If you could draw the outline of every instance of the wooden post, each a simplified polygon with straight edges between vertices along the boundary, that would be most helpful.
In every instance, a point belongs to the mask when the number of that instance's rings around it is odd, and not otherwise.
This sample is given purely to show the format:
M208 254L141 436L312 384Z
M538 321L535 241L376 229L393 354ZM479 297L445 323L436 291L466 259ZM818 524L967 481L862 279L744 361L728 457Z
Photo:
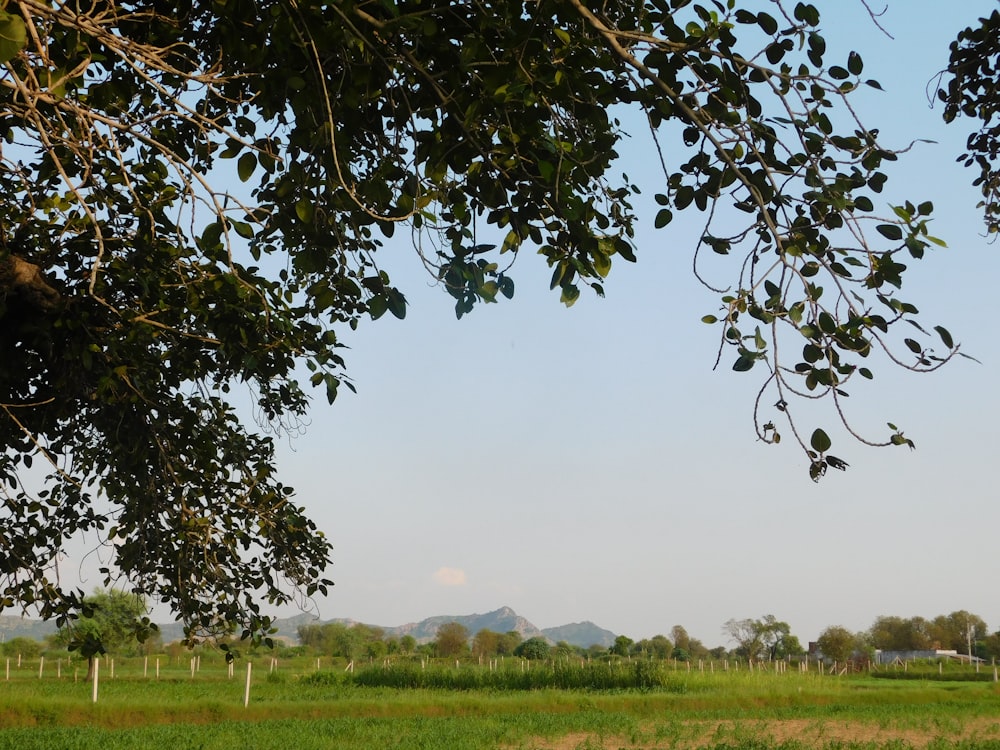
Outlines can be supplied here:
M247 664L247 669L245 686L244 701L244 705L245 709L248 706L249 700L251 682L252 662L248 661Z
M6 658L6 681L9 681L10 667L10 658Z
M114 658L110 659L110 679L114 679L115 675L114 666Z
M195 675L196 665L196 661L194 656L192 656L190 662L190 674L193 679Z
M145 679L148 675L148 655L144 657L144 666L143 675Z
M155 663L155 673L156 679L159 679L160 663L159 657L157 657Z
M43 675L44 661L44 656L40 656L38 677L41 679Z
M57 678L61 678L61 658L57 660Z
M100 658L95 658L93 662L93 668L92 702L96 704L98 700L99 670Z

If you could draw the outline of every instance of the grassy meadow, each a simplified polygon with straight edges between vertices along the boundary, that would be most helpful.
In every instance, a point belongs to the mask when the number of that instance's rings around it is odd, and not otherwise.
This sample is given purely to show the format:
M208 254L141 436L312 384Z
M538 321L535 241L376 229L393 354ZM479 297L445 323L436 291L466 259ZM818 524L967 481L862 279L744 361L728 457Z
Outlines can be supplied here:
M119 660L112 679L110 661L102 662L97 703L92 701L92 685L84 680L85 664L48 660L40 678L37 659L10 668L9 678L0 682L0 748L99 750L153 748L168 750L418 748L542 750L695 749L730 750L861 749L1000 750L1000 684L968 667L911 666L859 674L802 673L797 670L724 671L721 665L692 669L669 662L526 663L513 659L491 665L411 662L360 666L350 673L342 662L304 657L274 662L268 657L254 657L249 702L245 707L246 661L237 660L232 678L221 656L208 653L193 676L189 657L160 657L160 677L155 677L155 657Z

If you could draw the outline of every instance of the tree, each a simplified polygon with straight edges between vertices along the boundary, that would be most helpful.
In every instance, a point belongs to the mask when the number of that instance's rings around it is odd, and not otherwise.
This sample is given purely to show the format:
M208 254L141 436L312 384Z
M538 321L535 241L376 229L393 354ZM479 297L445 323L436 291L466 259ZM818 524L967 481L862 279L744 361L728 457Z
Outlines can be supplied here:
M995 10L989 17L979 19L979 23L962 31L951 45L951 56L948 68L943 77L947 79L947 86L938 91L938 96L945 104L944 119L950 123L961 115L982 120L980 130L972 132L967 141L967 153L962 155L965 166L977 166L980 174L972 183L979 187L984 199L980 204L984 211L984 220L990 233L1000 232L1000 170L997 165L997 155L1000 151L1000 127L993 121L1000 113L1000 11Z
M608 651L611 653L620 656L628 656L631 652L634 640L624 635L618 635L615 639L613 644Z
M670 632L670 637L674 644L675 649L680 649L686 652L690 651L690 637L684 627L680 625L674 625Z
M148 608L145 599L141 596L116 589L105 590L97 588L92 595L84 599L87 614L61 627L57 635L57 641L72 651L77 651L88 660L88 679L92 674L94 658L109 651L125 655L132 653L155 632L156 626L151 624L147 616ZM144 623L144 630L137 634L136 621Z
M497 654L497 650L501 635L489 629L484 628L478 631L473 638L472 647L472 652L474 657L492 656Z
M789 623L778 621L774 615L768 614L756 622L760 635L761 641L769 659L783 658L788 652L788 647L791 637Z
M935 643L930 631L930 625L925 618L917 616L909 618L904 618L897 616L879 616L874 622L868 633L868 638L873 648L883 650L897 651L926 650L931 649Z
M930 636L939 649L953 649L962 653L970 653L970 649L974 650L975 644L987 636L988 630L985 622L981 617L964 610L959 610L946 615L939 615L932 620L928 628Z
M534 636L520 643L514 650L514 655L525 659L534 660L542 660L548 658L551 646L544 637Z
M658 634L649 639L643 639L634 644L632 652L644 654L657 659L665 659L669 658L673 650L673 645L667 637L661 634Z
M452 657L464 654L468 651L469 632L466 627L457 622L451 622L441 625L437 630L435 643L437 655L443 657Z
M856 650L857 637L843 626L829 626L821 633L817 640L817 646L825 658L838 662L846 662Z
M515 650L522 640L521 634L517 631L508 631L500 636L497 643L496 655L504 656L513 655Z
M465 3L185 0L181 3L61 5L27 0L0 9L0 371L0 480L4 527L20 529L2 545L3 606L32 607L63 622L84 610L83 593L62 586L55 565L68 538L96 533L112 557L105 585L121 574L136 591L172 606L194 639L240 626L245 637L264 638L271 628L259 605L327 592L331 546L275 474L273 437L238 416L234 391L250 389L262 426L280 432L304 417L309 401L301 371L333 401L346 378L337 333L370 317L405 316L406 298L392 283L378 248L400 228L415 233L417 252L463 316L475 305L513 296L511 261L523 251L542 257L564 304L573 304L587 287L600 296L614 263L635 260L631 180L611 176L622 127L609 113L626 105L648 118L655 147L678 157L663 173L656 227L692 206L708 218L697 248L733 258L731 288L705 321L717 325L720 352L736 371L762 375L753 422L758 438L776 445L788 433L806 455L813 479L846 466L825 430L797 421L794 400L825 397L853 435L842 400L859 380L873 377L865 358L880 349L907 370L932 371L959 351L947 329L936 327L936 340L910 338L918 308L898 295L906 264L941 242L929 234L930 202L902 202L887 220L877 201L897 153L854 115L852 92L879 84L864 77L861 55L828 61L815 6L776 2L773 15L727 4L606 2L596 11L579 0ZM992 73L957 66L951 102ZM914 445L892 424L885 435L863 438L872 445ZM994 52L973 34L962 48L974 61ZM41 491L24 479L35 462L49 467Z
M729 636L731 640L737 644L735 651L736 654L748 659L759 659L764 652L764 646L758 621L748 618L740 620L730 619L723 626L723 633Z
M15 657L19 655L26 658L33 658L39 656L41 652L43 644L39 641L34 639L22 636L17 636L1 644L2 650L0 652L9 657Z

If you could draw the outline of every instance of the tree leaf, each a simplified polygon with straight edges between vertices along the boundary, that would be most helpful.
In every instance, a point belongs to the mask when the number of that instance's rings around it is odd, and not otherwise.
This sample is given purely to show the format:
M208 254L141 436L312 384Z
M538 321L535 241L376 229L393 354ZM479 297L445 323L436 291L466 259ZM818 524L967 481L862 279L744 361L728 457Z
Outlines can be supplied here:
M252 152L245 152L239 159L237 163L239 179L243 182L248 181L257 167L257 156Z
M16 56L27 44L27 36L25 23L20 16L0 10L0 64L8 62Z
M825 453L832 445L831 441L827 434L822 429L816 428L813 433L810 440L810 444L813 449L819 453Z

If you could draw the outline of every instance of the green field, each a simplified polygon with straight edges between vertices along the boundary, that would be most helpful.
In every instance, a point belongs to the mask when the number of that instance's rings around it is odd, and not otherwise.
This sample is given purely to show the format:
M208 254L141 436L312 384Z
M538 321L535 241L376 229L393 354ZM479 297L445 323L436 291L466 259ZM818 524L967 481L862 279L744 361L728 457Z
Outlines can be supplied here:
M0 748L107 750L115 748L160 748L167 750L416 748L572 750L678 748L746 749L847 748L1000 750L1000 688L989 673L977 675L967 667L938 671L937 667L842 675L765 671L688 670L683 664L637 662L539 665L510 660L491 669L477 664L423 666L419 663L360 666L353 674L328 659L317 671L315 657L272 663L268 657L254 659L249 704L244 708L246 661L237 661L232 679L222 659L207 655L192 677L189 658L161 659L160 678L154 678L154 660L135 659L119 661L112 680L109 661L102 664L97 704L79 663L47 662L41 678L37 660L11 669L9 679L0 682Z

